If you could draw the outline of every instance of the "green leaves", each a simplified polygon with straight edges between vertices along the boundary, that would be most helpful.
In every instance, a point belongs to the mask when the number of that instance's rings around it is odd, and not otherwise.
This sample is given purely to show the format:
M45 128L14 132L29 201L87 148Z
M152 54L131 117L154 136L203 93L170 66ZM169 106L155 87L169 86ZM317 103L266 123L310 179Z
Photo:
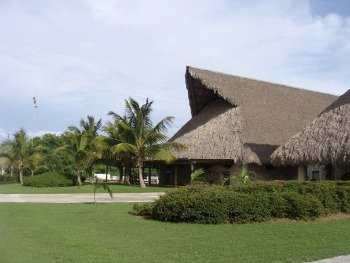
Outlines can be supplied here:
M94 203L96 203L96 193L97 189L101 188L109 193L110 197L113 198L113 193L109 186L105 183L102 181L101 181L95 176L91 184L93 188L94 199Z
M152 159L163 160L167 162L171 162L175 160L175 157L170 150L177 148L183 148L183 146L177 143L172 142L168 142L168 138L165 134L168 128L172 123L174 117L170 116L166 117L154 125L152 121L151 114L153 110L152 107L153 102L147 99L144 105L140 105L135 99L130 98L125 101L125 115L123 116L111 111L108 115L112 116L114 120L108 123L105 129L108 135L108 141L114 145L110 148L114 154L123 153L135 158L139 167L143 167L143 161ZM139 169L139 179L142 186L143 181L142 174L142 169Z

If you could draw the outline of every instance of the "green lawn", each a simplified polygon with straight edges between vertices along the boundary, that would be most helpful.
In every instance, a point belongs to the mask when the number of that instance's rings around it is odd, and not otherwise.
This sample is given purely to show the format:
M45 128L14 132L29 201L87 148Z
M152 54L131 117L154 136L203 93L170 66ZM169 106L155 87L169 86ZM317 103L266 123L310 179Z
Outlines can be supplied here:
M84 185L80 187L75 186L69 187L34 187L22 186L19 184L7 184L3 185L0 185L0 194L47 194L70 193L92 193L92 185ZM121 185L111 184L110 187L113 193L131 193L154 192L163 192L171 189L172 188L156 187L151 187L141 188L140 186L126 185ZM99 192L106 192L101 188L96 191Z
M122 262L301 262L346 254L350 254L350 220L345 220L279 223L281 222L241 225L210 225L176 224L145 220L128 214L133 204L23 204L7 203L0 205L0 216L1 220L0 229L1 236L0 249L0 262Z

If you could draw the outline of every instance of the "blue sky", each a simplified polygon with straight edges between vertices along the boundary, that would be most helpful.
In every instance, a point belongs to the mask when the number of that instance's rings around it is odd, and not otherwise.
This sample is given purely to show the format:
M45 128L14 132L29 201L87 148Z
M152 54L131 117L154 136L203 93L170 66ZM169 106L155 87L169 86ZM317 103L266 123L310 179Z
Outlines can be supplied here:
M158 0L132 1L114 1L102 0L90 1L52 0L32 1L28 0L18 1L0 0L0 139L22 126L33 134L64 131L68 125L76 125L80 118L89 114L107 121L106 113L111 110L122 112L124 99L131 96L142 102L147 98L155 101L155 120L168 115L174 115L176 120L170 132L174 132L190 118L190 113L184 79L185 66L189 65L340 95L350 88L350 0L272 1L239 1L219 0L187 1L183 0L171 1ZM38 99L37 126L33 132L33 107L32 98L35 94Z

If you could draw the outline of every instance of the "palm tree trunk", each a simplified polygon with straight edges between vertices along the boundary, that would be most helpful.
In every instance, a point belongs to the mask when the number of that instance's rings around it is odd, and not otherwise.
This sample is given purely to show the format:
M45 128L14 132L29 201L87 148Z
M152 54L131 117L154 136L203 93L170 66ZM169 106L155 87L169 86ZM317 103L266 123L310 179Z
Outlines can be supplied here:
M138 160L139 179L140 185L142 187L146 187L145 182L144 184L143 173L143 161L140 157Z
M130 161L129 163L128 161L125 165L125 171L126 169L125 178L125 183L130 185L131 168L131 166Z
M119 181L123 181L122 180L124 173L123 165L119 164L118 166L119 174L120 178L119 176Z
M19 167L20 182L21 185L23 185L23 167Z
M10 169L10 174L12 178L13 175L13 166L11 166Z
M81 180L81 176L80 173L81 173L79 169L77 172L77 180L80 187L82 184Z

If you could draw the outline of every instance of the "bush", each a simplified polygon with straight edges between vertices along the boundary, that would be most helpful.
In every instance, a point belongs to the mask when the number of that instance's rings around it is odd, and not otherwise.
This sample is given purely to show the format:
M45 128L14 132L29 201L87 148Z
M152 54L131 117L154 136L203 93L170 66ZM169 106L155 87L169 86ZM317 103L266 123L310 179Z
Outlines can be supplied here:
M199 190L197 189L188 190L186 189L175 191L163 196L152 205L150 216L155 219L163 221L178 222L210 223L214 224L223 223L228 221L227 212L227 207L225 206L224 197L216 191L212 191L208 189L203 188Z
M274 195L270 200L271 208L271 216L278 218L303 219L314 219L322 215L325 211L320 200L316 197L310 194L302 195L298 193L292 192L285 192L287 193L278 194Z
M143 216L162 221L177 222L187 222L213 224L226 223L224 222L239 223L260 222L275 218L304 219L313 219L327 214L341 212L350 212L350 187L346 184L340 184L336 182L302 182L298 181L286 182L280 181L278 182L258 182L239 187L237 186L232 187L216 186L207 187L195 185L183 189L179 189L168 193L152 204L142 205L138 205L134 207L134 214Z
M271 215L268 195L264 194L255 194L251 195L232 192L228 194L226 199L228 203L228 215L230 223L241 223L258 222L262 222L270 219Z
M25 186L38 187L61 187L72 186L74 182L70 179L69 179L64 175L57 172L47 172L42 174L26 177L24 177L23 181L23 185Z
M348 186L341 186L336 189L335 198L337 205L337 210L341 212L350 212L350 187Z
M6 175L0 175L0 184L10 184L19 183L19 177L16 175L10 176L12 175L8 175L4 174Z

